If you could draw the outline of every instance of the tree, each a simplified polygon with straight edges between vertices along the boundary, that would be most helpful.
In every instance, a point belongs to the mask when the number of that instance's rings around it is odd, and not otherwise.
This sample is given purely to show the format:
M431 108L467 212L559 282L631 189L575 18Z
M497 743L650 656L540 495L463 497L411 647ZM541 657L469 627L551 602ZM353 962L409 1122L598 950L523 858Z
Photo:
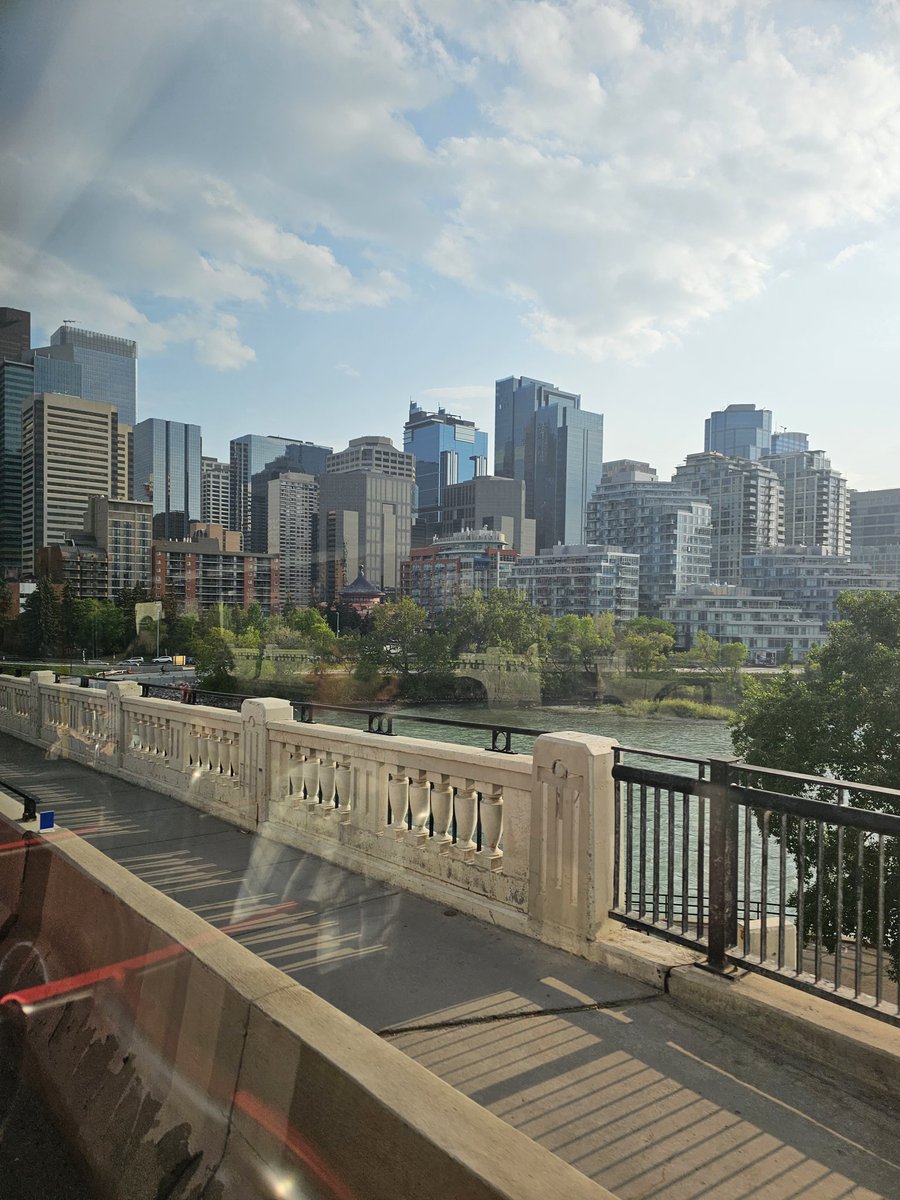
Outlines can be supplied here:
M364 638L358 670L363 677L377 671L399 677L401 692L407 696L414 695L420 699L430 697L441 691L455 664L451 638L447 634L429 629L427 613L407 597L397 602L377 605L372 614L372 631Z
M193 645L193 655L195 660L197 681L206 687L215 690L229 690L234 681L234 662L228 633L220 628L213 628L197 638Z
M448 634L455 653L486 650L490 647L497 647L509 654L526 655L534 644L541 650L546 642L550 621L520 593L510 589L494 588L486 596L478 590L457 599L441 622L442 631Z
M736 688L740 679L740 670L748 655L747 647L742 642L720 643L704 630L699 630L690 649L679 654L674 658L678 663L705 671L711 674L726 678L731 688Z
M789 668L770 680L749 680L743 702L731 725L735 749L747 762L797 772L900 789L900 594L874 591L842 594L836 603L841 620L831 625L827 642L811 651L802 674L793 674ZM838 840L835 828L824 826L824 867L821 879L816 874L817 849L814 822L806 822L804 876L798 881L810 913L821 898L825 941L834 952L839 934L855 932L857 887L863 888L864 937L875 942L877 911L872 901L879 888L877 855L867 840L862 873L856 872L857 833L848 831L844 836L843 918L838 930L835 893L839 869ZM896 839L884 838L884 933L896 977L900 947L900 857ZM900 815L900 799L882 795L875 798L850 790L848 800L854 807L878 809ZM834 801L834 789L778 779L778 790ZM799 864L800 840L799 821L787 820L787 843Z

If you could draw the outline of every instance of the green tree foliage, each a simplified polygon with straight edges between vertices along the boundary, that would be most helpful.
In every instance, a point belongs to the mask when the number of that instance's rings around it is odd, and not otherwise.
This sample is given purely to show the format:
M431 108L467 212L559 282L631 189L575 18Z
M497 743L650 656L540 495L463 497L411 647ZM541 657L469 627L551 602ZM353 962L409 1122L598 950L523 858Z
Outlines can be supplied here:
M448 635L455 653L484 651L490 647L497 647L509 654L527 654L533 645L542 651L546 643L550 622L517 591L501 588L491 590L486 597L479 590L458 599L448 611L441 623L442 631Z
M423 699L432 696L452 672L455 660L450 636L429 628L427 613L408 597L395 602L378 605L373 611L371 632L363 638L357 674L365 678L377 671L399 677L402 695Z
M193 656L195 660L197 682L203 687L213 690L229 690L233 683L234 661L231 649L231 635L220 627L213 627L200 633L195 639L193 645Z
M846 593L837 599L841 620L831 625L827 642L811 651L804 672L794 675L787 669L772 679L747 681L745 698L731 725L735 750L749 763L900 789L900 593L874 592ZM863 887L865 920L863 934L872 941L876 940L876 899L878 888L877 837L866 837L862 873L856 870L857 832L845 832L841 871L836 830L825 826L823 877L817 879L814 823L806 822L804 871L799 883L810 913L821 896L826 941L833 952L839 933L855 933L857 888ZM900 949L900 855L895 838L884 839L885 936L896 976ZM853 806L900 813L900 801L883 795L872 798L851 790L848 799ZM777 789L834 801L834 789L779 780ZM788 846L799 861L800 842L799 821L787 821ZM843 914L839 931L836 901L838 875L843 879Z
M687 667L691 667L726 679L731 687L736 689L739 684L741 668L745 662L748 654L747 647L741 642L736 642L721 644L703 629L697 633L690 649L672 657L672 661Z

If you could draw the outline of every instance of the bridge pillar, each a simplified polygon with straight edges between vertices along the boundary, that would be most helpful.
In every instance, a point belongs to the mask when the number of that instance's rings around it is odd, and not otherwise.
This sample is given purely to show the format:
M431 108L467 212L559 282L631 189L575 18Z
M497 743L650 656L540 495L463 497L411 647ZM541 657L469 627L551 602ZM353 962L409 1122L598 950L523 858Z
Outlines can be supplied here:
M595 941L606 922L613 901L614 787L612 772L616 740L574 732L563 732L540 736L535 743L533 755L531 830L529 861L529 920L535 937L584 956L588 944Z
M241 732L240 767L241 800L246 815L258 825L268 819L268 808L273 779L273 767L268 727L271 722L290 721L294 719L293 706L289 700L274 698L245 699L241 706L242 727Z

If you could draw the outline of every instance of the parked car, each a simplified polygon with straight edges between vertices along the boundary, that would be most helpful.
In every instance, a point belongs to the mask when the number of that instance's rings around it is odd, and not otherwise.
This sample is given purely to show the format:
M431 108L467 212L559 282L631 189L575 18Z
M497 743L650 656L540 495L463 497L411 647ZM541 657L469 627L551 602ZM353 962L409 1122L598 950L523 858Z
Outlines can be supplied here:
M170 656L158 656L152 660L154 664L170 664L173 662L173 658Z
M126 660L124 665L133 666L141 666L145 663L143 657L131 657Z

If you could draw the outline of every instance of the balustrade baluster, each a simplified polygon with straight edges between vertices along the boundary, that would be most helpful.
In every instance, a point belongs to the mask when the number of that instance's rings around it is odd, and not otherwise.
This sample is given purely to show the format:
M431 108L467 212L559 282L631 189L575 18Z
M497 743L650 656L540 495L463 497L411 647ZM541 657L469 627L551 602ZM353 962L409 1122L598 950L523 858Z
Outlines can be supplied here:
M407 816L409 809L409 778L403 771L403 767L398 767L396 772L389 775L388 792L391 813L390 820L390 826L398 837L402 837L407 829Z
M422 843L427 839L427 824L430 813L431 785L425 771L418 771L409 789L409 800L412 819L412 831L417 842Z
M473 861L476 848L474 837L478 814L478 796L473 782L466 779L465 788L457 791L454 804L456 823L456 842L455 851L467 861Z
M209 768L212 773L219 774L220 764L220 754L221 742L218 736L211 732L208 740L209 758Z
M328 754L324 757L320 767L319 778L321 793L321 807L323 814L328 815L334 811L335 803L336 777L336 763L332 755Z
M349 824L351 816L351 797L352 771L349 763L337 763L335 774L335 780L338 799L338 812L342 824Z
M288 772L290 785L289 794L293 796L294 807L298 806L303 795L303 769L306 757L295 747L291 754L291 765Z
M500 791L483 796L481 807L481 817L483 848L491 870L497 871L501 870L503 854L499 847L502 834L503 820L503 797Z
M317 755L311 752L307 757L303 767L303 784L306 806L311 808L319 804L319 791L320 761Z
M446 853L452 841L450 830L453 813L453 800L454 792L448 776L442 775L439 783L433 784L431 795L431 807L434 824L433 841L441 853Z

